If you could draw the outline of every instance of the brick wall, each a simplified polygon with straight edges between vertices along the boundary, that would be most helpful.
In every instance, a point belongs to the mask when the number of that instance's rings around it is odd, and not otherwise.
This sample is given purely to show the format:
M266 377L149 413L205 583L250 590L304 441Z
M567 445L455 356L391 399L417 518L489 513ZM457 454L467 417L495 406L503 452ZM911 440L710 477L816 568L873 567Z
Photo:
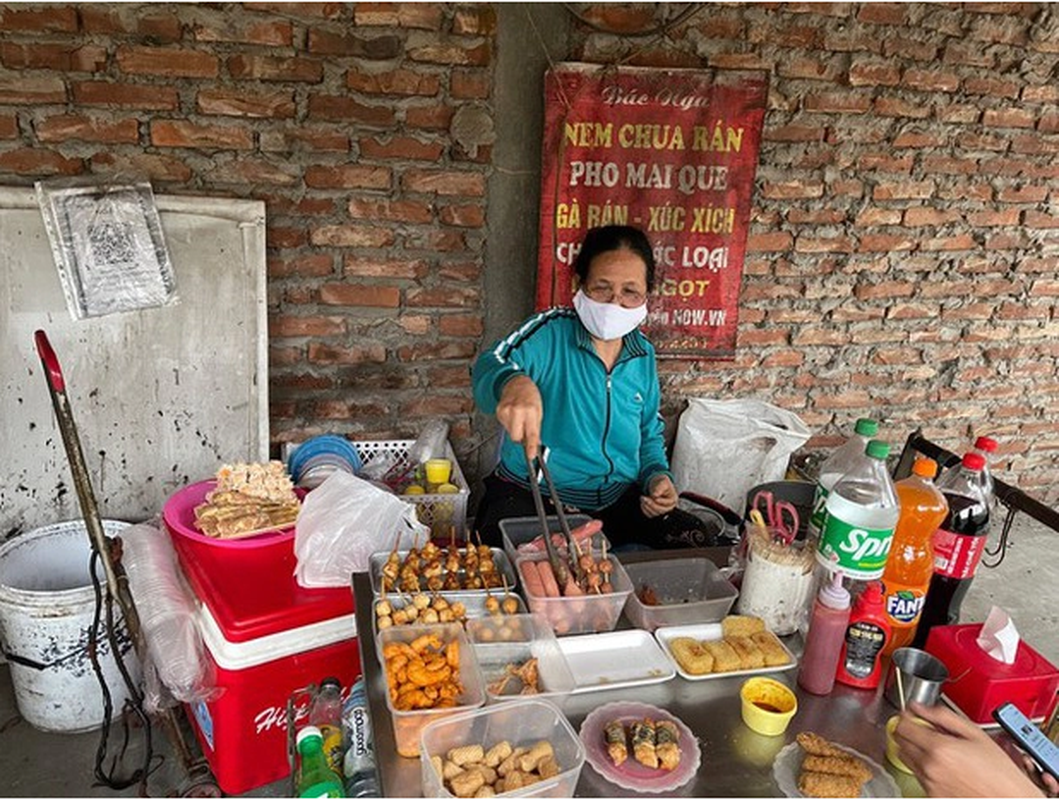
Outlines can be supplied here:
M485 234L485 185L491 157L495 12L489 5L344 3L165 4L0 4L0 182L17 186L55 175L145 174L159 193L216 195L260 199L267 203L267 226L272 438L276 441L327 431L367 438L413 438L426 417L438 413L451 419L455 439L467 437L472 409L467 368L482 331L481 257Z
M937 442L961 453L972 433L993 433L1001 440L1002 467L1018 485L1040 497L1059 498L1059 421L1056 417L1059 273L1059 17L1045 4L768 3L710 5L661 37L618 37L597 29L640 31L662 21L664 9L648 4L574 4L585 18L572 59L657 66L765 69L771 81L740 306L737 357L733 364L667 360L660 365L670 410L677 411L683 396L758 397L795 411L817 432L809 447L831 447L862 413L881 418L885 436L897 447L916 425Z
M895 445L919 424L935 440L958 451L972 432L992 432L1002 440L1003 464L1025 490L1057 498L1059 430L1049 404L1057 389L1059 267L1055 179L1059 174L1059 22L1048 4L838 4L711 4L659 37L619 37L578 22L571 50L552 57L650 65L767 69L772 82L740 308L738 356L734 364L667 360L661 366L668 412L677 412L684 396L760 397L795 411L820 434L810 445L830 447L860 413L877 415ZM21 186L50 175L145 173L159 192L262 198L267 203L273 436L277 441L326 430L373 438L410 437L431 413L450 419L458 449L472 441L467 366L481 344L486 182L491 156L496 10L485 4L156 4L0 4L0 181ZM683 6L571 4L598 26L636 31ZM526 214L536 213L536 198L526 197Z

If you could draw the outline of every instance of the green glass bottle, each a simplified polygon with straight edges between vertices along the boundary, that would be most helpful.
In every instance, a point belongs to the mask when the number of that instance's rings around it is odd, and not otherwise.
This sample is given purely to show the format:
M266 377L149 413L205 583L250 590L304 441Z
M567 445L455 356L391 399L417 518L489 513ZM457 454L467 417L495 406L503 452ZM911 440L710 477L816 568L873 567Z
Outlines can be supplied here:
M323 747L323 737L319 728L312 726L306 726L297 733L296 744L300 757L300 761L297 784L297 796L303 798L344 798L343 785L329 766Z

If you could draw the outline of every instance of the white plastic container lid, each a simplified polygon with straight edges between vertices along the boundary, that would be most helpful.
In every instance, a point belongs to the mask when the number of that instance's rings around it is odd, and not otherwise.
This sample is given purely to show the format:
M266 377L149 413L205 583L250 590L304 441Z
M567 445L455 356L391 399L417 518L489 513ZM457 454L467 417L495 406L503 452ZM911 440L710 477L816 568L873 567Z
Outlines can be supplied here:
M234 643L227 640L207 606L200 603L198 619L200 632L210 653L219 667L229 670L240 670L357 637L355 616L350 614L242 642Z

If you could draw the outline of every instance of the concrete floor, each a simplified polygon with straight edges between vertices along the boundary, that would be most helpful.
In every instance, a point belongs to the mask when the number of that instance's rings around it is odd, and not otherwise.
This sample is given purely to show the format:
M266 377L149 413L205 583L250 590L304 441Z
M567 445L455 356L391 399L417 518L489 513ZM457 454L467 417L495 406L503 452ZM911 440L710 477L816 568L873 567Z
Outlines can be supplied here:
M1023 638L1053 662L1059 664L1059 635L1055 634L1059 615L1059 533L1021 516L1014 525L1005 562L996 570L981 569L964 603L964 620L983 620L994 603L1010 611ZM7 796L137 796L136 786L119 792L93 785L93 761L99 738L97 734L61 735L40 733L23 721L17 711L7 665L0 666L0 776L0 794ZM172 796L186 788L186 776L164 733L156 732L155 751L162 759L150 778L148 788L151 796ZM288 787L283 780L250 793L254 796L284 796ZM129 764L135 764L141 739L134 737ZM112 738L120 737L120 725L112 728Z

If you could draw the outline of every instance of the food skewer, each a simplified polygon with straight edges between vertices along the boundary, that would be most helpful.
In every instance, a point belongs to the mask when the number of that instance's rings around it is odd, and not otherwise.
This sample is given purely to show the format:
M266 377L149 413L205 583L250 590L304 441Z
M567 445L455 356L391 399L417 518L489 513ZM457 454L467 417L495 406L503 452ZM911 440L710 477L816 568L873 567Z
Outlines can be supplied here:
M555 579L560 589L569 582L569 574L552 541L547 519L539 486L534 474L533 460L527 451L525 455L528 471L528 477L538 518L542 528L549 563L554 574ZM541 459L536 459L542 463Z
M544 477L555 506L560 526L567 543L569 559L573 568L573 572L576 582L580 585L584 586L585 573L575 556L576 551L576 543L563 508L548 468L543 458L539 458L538 462L542 473ZM550 539L549 531L545 531L545 536Z

